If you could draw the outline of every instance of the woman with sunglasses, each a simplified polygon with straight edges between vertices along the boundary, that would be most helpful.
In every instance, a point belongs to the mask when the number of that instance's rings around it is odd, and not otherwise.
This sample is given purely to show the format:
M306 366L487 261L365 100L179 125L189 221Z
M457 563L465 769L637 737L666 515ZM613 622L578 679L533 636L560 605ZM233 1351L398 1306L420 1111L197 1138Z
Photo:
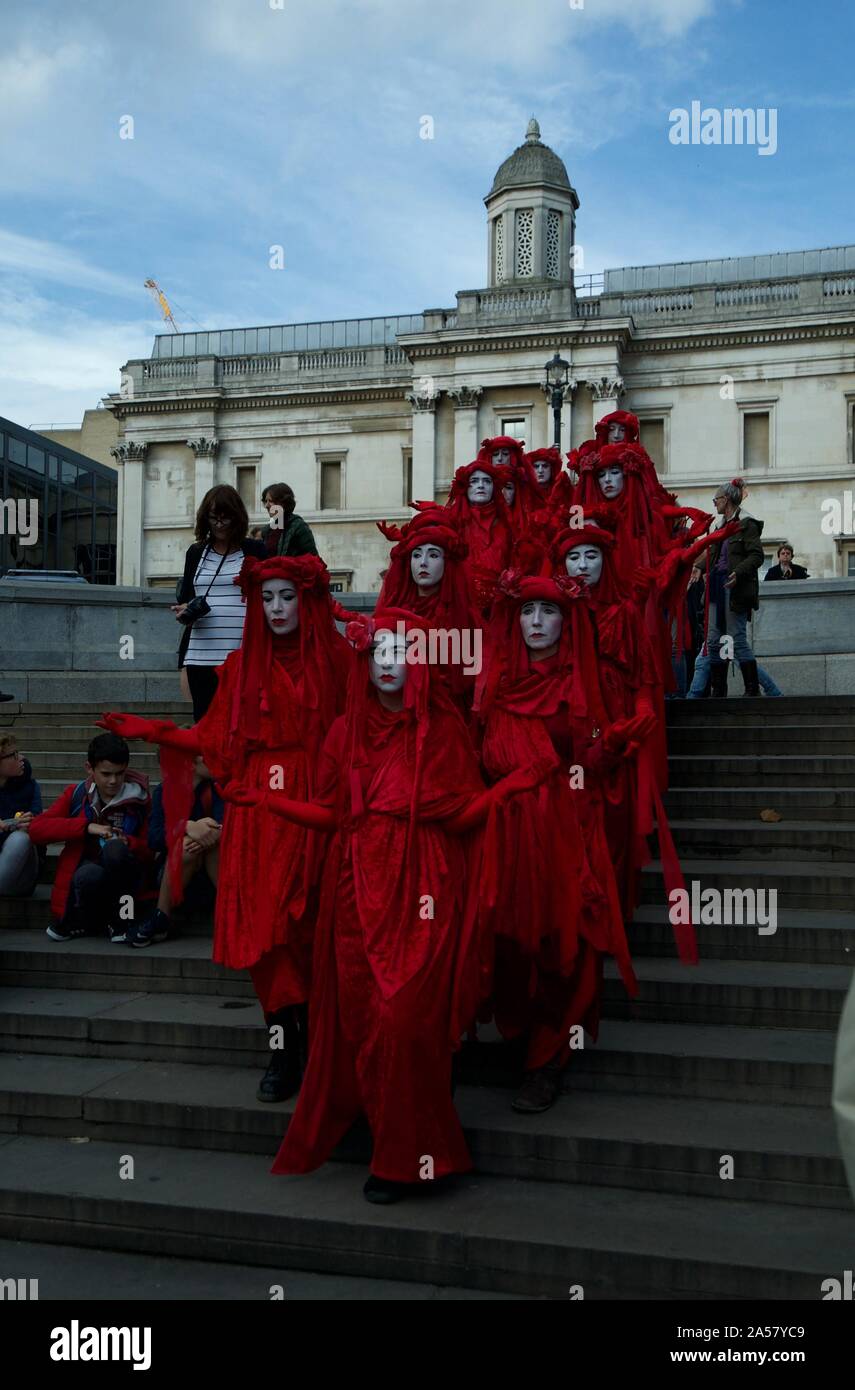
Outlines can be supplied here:
M194 722L198 722L209 708L217 686L216 668L222 665L228 655L240 647L244 628L245 601L236 581L246 556L265 558L264 542L247 540L249 525L247 511L237 491L229 485L217 485L207 492L197 511L195 527L196 542L186 551L184 571L173 610L184 628L179 648L179 668L185 668L193 708ZM193 617L194 609L200 609L199 616Z

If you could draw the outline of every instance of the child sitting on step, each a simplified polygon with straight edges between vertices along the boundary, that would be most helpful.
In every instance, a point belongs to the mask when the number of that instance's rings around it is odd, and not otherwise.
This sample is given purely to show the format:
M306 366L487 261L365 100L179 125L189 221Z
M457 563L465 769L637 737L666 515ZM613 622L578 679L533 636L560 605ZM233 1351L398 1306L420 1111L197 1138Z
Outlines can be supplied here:
M85 763L86 779L67 787L50 807L30 823L29 834L33 844L63 843L51 900L52 922L46 932L53 941L65 942L89 934L107 933L112 942L124 942L127 927L135 917L134 898L141 886L143 868L151 859L146 833L151 802L147 776L130 770L128 744L113 733L100 733L90 742Z

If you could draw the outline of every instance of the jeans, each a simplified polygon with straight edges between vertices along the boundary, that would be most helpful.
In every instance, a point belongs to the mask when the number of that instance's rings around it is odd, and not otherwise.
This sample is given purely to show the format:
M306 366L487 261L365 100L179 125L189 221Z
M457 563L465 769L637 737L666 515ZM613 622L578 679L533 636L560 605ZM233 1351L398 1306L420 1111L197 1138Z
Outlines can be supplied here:
M39 863L37 850L25 831L17 830L0 836L0 896L20 897L29 896L33 891L38 875Z
M138 886L141 869L127 845L119 841L107 841L100 850L97 858L83 860L74 873L66 909L66 913L73 909L81 910L91 915L95 925L103 926L115 921L119 910L121 897L127 895L133 896Z
M701 698L709 678L710 666L719 659L721 637L714 610L711 604L706 647L706 653L700 652L696 658L694 676L687 698L692 699ZM755 660L747 635L748 614L734 612L728 608L728 635L733 639L733 657L738 663ZM758 663L757 672L760 686L768 697L779 697L782 693L768 673Z

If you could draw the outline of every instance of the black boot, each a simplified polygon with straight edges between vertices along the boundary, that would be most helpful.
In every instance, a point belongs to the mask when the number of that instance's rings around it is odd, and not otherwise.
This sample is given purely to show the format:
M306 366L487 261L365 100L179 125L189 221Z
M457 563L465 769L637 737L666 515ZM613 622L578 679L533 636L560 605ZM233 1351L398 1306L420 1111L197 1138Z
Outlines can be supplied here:
M274 1027L281 1027L283 1031L283 1047L271 1047L271 1058L267 1069L258 1086L256 1099L267 1102L282 1102L291 1097L300 1088L301 1074L296 1013L294 1007L288 1007L264 1016L268 1031L268 1040L271 1041L269 1030Z
M761 693L758 676L756 660L740 661L740 668L743 676L745 688L744 692L744 696L753 697L760 697Z
M712 698L726 698L727 694L728 666L728 662L714 662L711 666L710 670L711 674L711 694Z

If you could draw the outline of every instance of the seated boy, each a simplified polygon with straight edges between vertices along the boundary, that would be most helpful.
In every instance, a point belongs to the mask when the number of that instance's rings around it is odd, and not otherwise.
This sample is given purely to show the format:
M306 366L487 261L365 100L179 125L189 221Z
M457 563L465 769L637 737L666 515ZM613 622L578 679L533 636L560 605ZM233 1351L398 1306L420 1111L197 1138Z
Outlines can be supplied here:
M185 899L191 904L196 900L201 904L204 900L201 880L206 877L215 888L217 881L220 835L224 810L222 800L216 792L211 775L201 756L194 759L193 780L193 802L184 831L181 870ZM170 934L172 899L166 862L168 843L163 804L163 789L161 784L154 790L148 834L149 849L160 858L162 875L156 911L149 918L129 928L125 943L141 948L166 940Z
M140 886L142 867L151 858L145 838L150 807L147 776L128 769L129 752L127 743L115 734L103 733L92 739L88 748L85 780L67 787L53 805L30 822L29 835L34 844L64 842L51 900L53 922L46 932L52 940L61 942L105 931L113 942L124 942L127 923L121 910L123 897L133 897Z
M41 791L38 782L33 778L31 765L20 753L15 736L9 733L0 733L0 896L21 897L29 896L34 891L39 869L39 854L29 835L29 827L34 817L42 811Z

